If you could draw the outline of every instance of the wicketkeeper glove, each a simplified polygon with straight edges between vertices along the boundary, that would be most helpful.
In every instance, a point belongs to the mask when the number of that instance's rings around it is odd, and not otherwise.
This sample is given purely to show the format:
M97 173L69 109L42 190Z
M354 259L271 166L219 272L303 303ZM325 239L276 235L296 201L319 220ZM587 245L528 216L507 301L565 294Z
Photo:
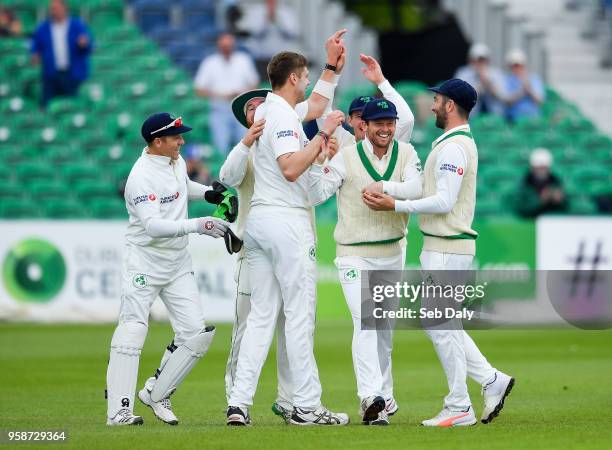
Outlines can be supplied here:
M226 248L229 254L237 253L241 251L243 245L243 241L234 234L232 230L228 228L223 237L225 242Z
M212 185L213 189L206 192L205 195L205 200L210 203L218 205L212 216L225 220L228 222L232 223L236 220L238 213L238 200L237 196L231 193L228 188L218 181L214 181Z
M229 223L221 219L214 217L201 217L197 219L197 232L200 234L205 234L213 237L214 238L224 237L224 236L229 228Z

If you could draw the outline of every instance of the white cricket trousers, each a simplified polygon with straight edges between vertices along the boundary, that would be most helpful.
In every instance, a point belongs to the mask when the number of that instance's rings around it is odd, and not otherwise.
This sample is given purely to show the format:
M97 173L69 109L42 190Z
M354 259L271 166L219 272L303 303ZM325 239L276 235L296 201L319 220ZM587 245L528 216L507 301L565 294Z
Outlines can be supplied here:
M386 399L393 398L392 358L393 334L392 329L386 330L362 330L361 323L362 282L361 275L362 270L402 270L404 265L404 256L400 255L390 258L368 258L352 256L344 257L337 257L335 261L344 295L352 317L354 327L352 343L352 353L353 363L357 384L357 395L361 399L371 396L382 396Z
M286 350L292 389L292 406L310 409L320 407L321 388L313 350L314 314L316 298L316 278L315 239L310 210L258 205L251 209L246 224L244 240L251 283L251 309L248 316L239 354L236 373L228 404L232 406L248 407L252 404L259 376L271 345L279 311L283 310L285 318L285 328Z
M242 257L237 262L235 277L237 285L234 319L230 352L226 367L225 379L226 397L229 403L230 394L233 387L236 374L237 364L248 315L251 309L250 305L251 289L248 267L246 257ZM285 318L281 309L277 322L277 364L278 394L276 402L286 409L292 410L292 388L287 357L286 344L284 329Z
M167 309L174 335L174 345L178 347L205 328L204 314L196 281L193 271L191 257L186 249L169 255L174 258L174 270L155 270L151 264L146 264L150 257L146 249L142 249L137 246L127 245L124 256L121 291L121 303L119 313L119 324L114 334L112 344L137 348L139 354L147 331L150 310L158 295ZM125 367L121 364L109 364L107 372L108 405L107 414L110 419L122 408L122 399L127 396L129 408L133 412L136 379L138 370L138 356L136 361ZM139 339L133 334L123 334L124 324L137 324L144 333ZM115 379L133 379L127 392L117 391ZM159 367L163 366L171 354L171 350L166 350ZM152 389L156 381L156 377L150 377L146 383L147 388ZM111 348L111 363L113 358L113 352Z
M468 376L483 386L493 379L496 371L482 354L470 336L462 329L451 330L435 329L430 329L425 331L432 341L447 378L449 392L444 401L444 406L453 411L464 410L471 406L471 401L469 397L466 380L466 376ZM422 251L420 258L421 266L424 271L431 270L435 271L454 270L471 270L473 256L467 255Z

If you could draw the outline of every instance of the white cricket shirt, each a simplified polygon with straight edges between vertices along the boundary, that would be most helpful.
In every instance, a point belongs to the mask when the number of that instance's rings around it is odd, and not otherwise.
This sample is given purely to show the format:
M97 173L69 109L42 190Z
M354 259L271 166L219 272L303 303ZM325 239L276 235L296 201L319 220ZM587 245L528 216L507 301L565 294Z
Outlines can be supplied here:
M262 136L258 140L253 150L253 162L255 178L255 184L251 207L262 205L301 208L310 208L308 193L308 170L304 173L294 182L287 181L282 172L277 161L280 156L302 150L309 142L303 129L299 113L283 98L273 93L268 93L265 102L258 107L255 113L255 121L265 117L266 122Z

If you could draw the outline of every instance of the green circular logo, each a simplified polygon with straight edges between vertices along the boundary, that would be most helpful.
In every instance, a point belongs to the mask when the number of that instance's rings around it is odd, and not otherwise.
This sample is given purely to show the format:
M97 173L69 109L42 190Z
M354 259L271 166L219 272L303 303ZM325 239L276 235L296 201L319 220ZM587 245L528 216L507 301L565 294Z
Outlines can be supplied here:
M49 242L39 239L27 239L17 243L8 253L3 263L3 277L5 286L9 294L15 299L27 302L44 303L49 301L55 297L63 287L66 276L66 267L64 259L58 249Z

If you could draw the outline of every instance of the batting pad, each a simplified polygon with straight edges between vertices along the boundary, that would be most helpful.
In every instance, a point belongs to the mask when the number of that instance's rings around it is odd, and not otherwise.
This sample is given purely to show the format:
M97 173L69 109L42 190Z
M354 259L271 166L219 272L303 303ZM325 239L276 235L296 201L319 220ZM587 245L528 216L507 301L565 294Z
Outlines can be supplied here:
M200 358L202 358L209 348L215 333L215 326L210 326L203 329L200 333L188 340L181 346L174 351L164 366L150 394L153 401L158 402L172 395L176 389L192 369Z
M108 405L107 414L109 418L113 418L121 408L128 408L133 412L133 406L137 379L140 354L147 334L147 326L141 323L133 322L127 322L118 324L112 339L109 362L107 373L107 385Z

